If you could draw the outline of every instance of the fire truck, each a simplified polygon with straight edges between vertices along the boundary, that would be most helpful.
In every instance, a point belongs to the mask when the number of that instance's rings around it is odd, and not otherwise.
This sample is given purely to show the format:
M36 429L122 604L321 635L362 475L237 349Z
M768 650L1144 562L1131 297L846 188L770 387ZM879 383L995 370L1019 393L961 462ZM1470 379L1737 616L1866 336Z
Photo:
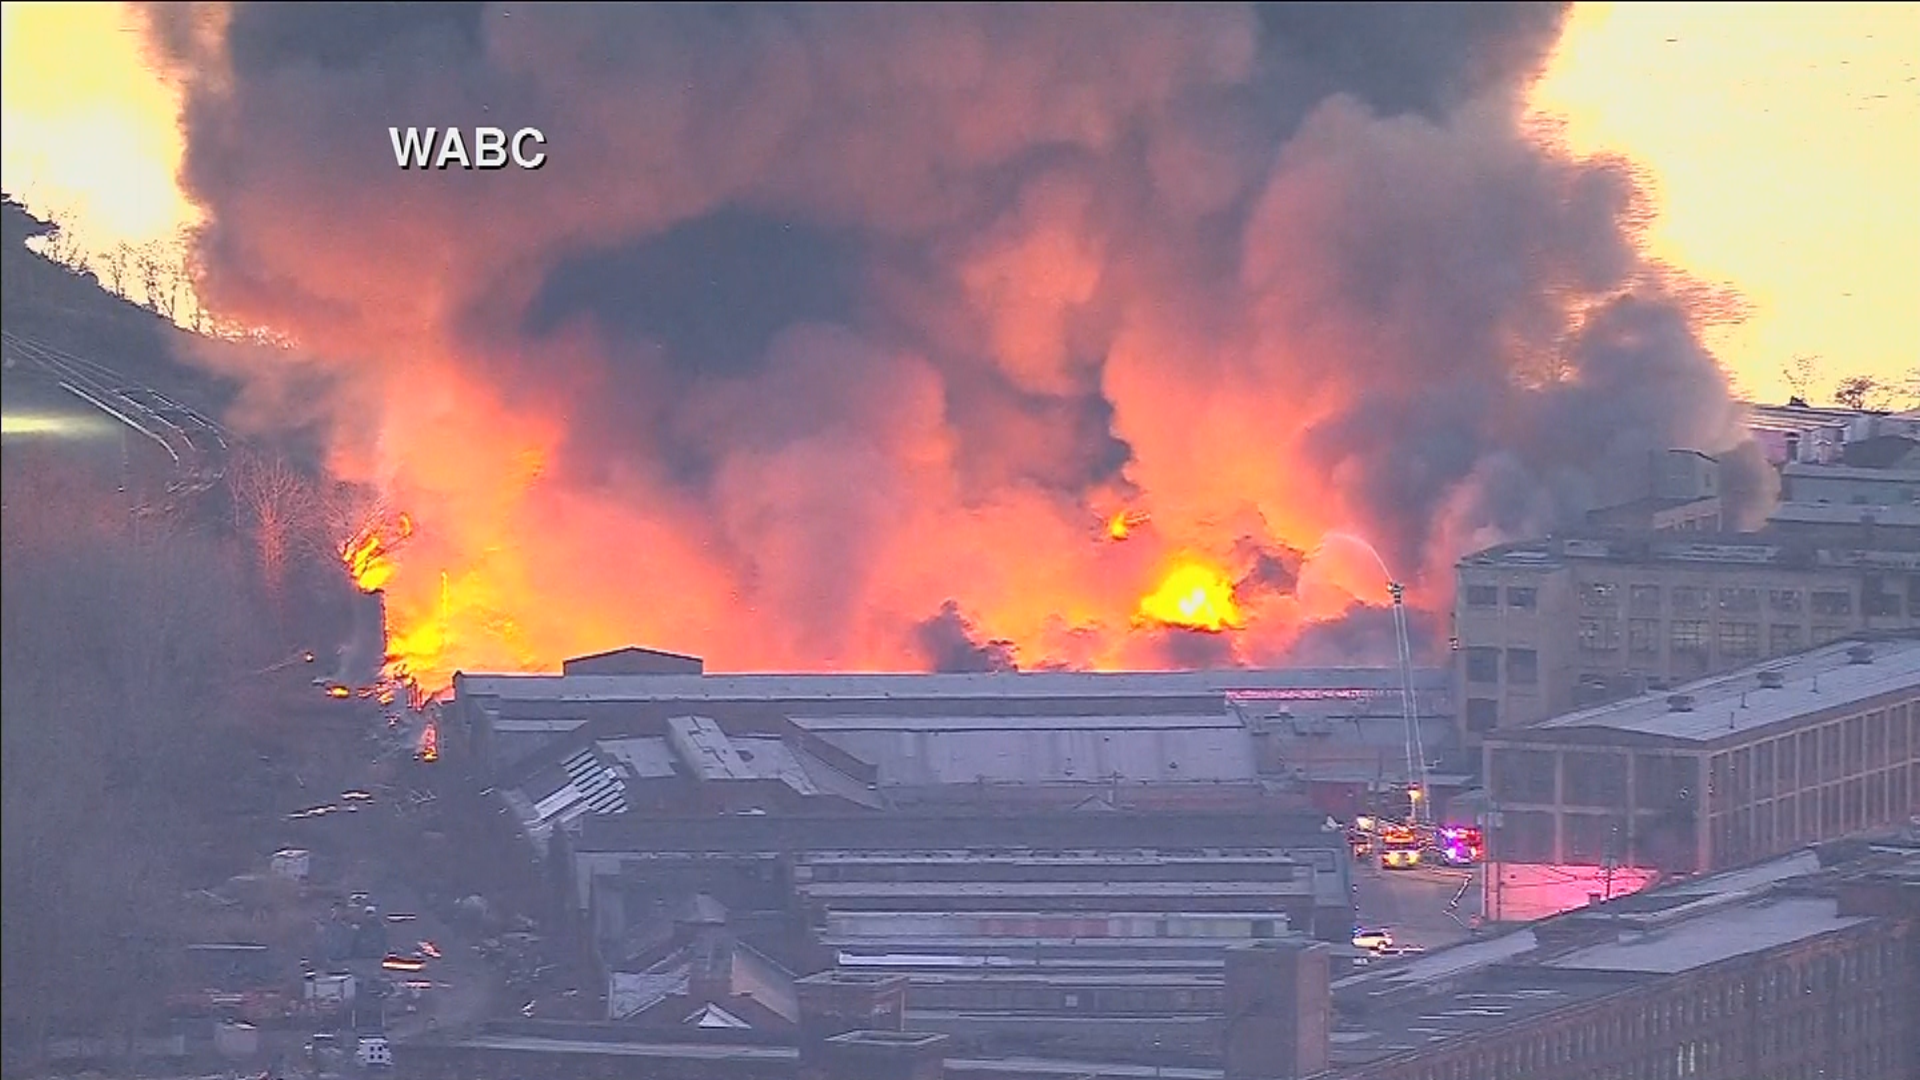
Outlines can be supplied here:
M1390 824L1380 829L1379 840L1382 867L1386 869L1411 869L1420 866L1424 845L1418 829L1410 825Z

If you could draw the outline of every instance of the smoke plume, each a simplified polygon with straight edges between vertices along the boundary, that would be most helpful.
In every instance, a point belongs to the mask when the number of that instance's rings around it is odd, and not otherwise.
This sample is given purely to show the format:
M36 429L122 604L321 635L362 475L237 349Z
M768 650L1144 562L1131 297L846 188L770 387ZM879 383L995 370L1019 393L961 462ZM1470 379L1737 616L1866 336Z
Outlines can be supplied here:
M1470 545L1537 532L1644 489L1648 451L1673 445L1723 452L1740 439L1723 374L1695 340L1688 308L1637 252L1640 196L1622 163L1568 158L1522 131L1520 97L1559 33L1560 5L326 5L152 6L151 40L187 83L185 183L208 217L197 243L200 295L221 315L285 332L327 377L333 468L382 486L419 526L387 591L397 647L417 669L552 667L563 656L634 639L706 654L717 667L993 667L1016 649L1024 666L1261 662L1283 657L1306 626L1384 597L1371 556L1318 602L1296 588L1331 530L1366 537L1423 608L1445 607L1451 562ZM539 126L551 158L539 172L396 169L389 126ZM1141 603L1170 572L1193 565L1218 574L1232 595L1191 598L1222 629L1198 647Z

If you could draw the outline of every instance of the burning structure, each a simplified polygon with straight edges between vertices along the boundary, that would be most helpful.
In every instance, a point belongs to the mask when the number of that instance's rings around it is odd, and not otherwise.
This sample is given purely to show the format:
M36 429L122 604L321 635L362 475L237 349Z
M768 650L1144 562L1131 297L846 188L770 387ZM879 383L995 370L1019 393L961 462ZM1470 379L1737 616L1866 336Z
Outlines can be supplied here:
M1641 257L1634 232L1644 207L1622 163L1573 157L1525 125L1520 99L1560 29L1560 5L849 8L831 5L496 9L464 4L329 11L248 4L148 7L153 41L186 87L184 183L206 218L195 240L198 295L220 315L294 341L275 363L251 363L237 424L275 428L315 420L330 430L333 470L383 489L416 528L382 581L395 658L432 690L458 670L543 670L615 633L684 643L729 669L973 670L1262 664L1334 650L1390 657L1377 562L1321 540L1334 531L1366 536L1423 611L1444 613L1454 558L1618 502L1650 449L1692 446L1729 462L1728 516L1752 512L1740 411L1695 334L1694 288ZM380 126L422 116L442 124L537 123L551 140L551 166L525 174L396 171Z

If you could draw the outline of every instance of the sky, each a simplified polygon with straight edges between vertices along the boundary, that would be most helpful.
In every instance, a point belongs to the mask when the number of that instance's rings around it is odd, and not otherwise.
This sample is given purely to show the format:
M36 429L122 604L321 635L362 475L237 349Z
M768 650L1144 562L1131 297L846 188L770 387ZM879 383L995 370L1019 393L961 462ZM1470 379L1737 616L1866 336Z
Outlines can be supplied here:
M1187 666L1351 658L1388 639L1378 572L1403 582L1432 644L1458 556L1635 496L1648 450L1682 445L1720 456L1750 512L1769 486L1728 390L1781 401L1793 357L1817 357L1807 393L1818 402L1853 375L1905 386L1920 335L1918 7L1898 6L1485 5L902 6L880 12L830 5L400 6L5 6L4 185L97 251L193 235L200 299L223 323L273 329L302 348L245 357L235 426L270 439L322 430L331 474L378 489L412 524L382 591L409 671L531 670L632 635L745 667ZM531 117L575 154L538 174L402 174L385 155L384 124L489 113ZM640 552L607 579L604 550Z
M1920 3L1744 4L1579 4L1550 71L1535 91L1535 107L1567 117L1567 138L1577 152L1623 152L1642 165L1655 186L1661 212L1649 238L1657 255L1712 281L1733 284L1753 306L1749 320L1709 337L1716 353L1749 392L1771 401L1787 395L1780 368L1794 355L1822 357L1823 393L1843 375L1861 373L1896 382L1920 362L1920 121Z
M1920 3L1755 4L1579 4L1533 100L1536 110L1564 121L1564 136L1575 151L1624 153L1640 167L1656 192L1658 215L1648 238L1657 256L1743 295L1749 310L1743 322L1711 334L1708 340L1741 389L1766 400L1786 397L1783 369L1794 355L1819 357L1816 397L1846 375L1861 373L1898 383L1920 360L1920 154ZM4 60L0 68L0 184L31 206L77 219L91 249L169 239L196 217L172 179L183 152L173 119L179 96L147 64L130 16L118 4L4 3Z

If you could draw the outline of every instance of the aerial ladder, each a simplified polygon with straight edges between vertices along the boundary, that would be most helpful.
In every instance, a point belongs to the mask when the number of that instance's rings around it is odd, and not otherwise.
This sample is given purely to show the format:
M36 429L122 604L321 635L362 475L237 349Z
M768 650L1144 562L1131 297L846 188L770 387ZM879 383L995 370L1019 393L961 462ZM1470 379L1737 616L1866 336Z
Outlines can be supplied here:
M1388 584L1396 642L1398 671L1401 685L1401 706L1405 729L1405 741L1408 812L1406 824L1424 836L1432 831L1426 758L1420 728L1405 599L1405 585L1391 580Z

